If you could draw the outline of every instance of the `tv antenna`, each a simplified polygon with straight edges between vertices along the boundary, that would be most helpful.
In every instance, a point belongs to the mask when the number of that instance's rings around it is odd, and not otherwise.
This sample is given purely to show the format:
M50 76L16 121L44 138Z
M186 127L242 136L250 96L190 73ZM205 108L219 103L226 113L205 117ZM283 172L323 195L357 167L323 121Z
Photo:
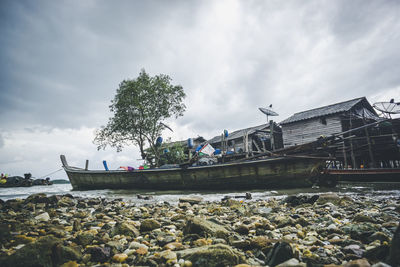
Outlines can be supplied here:
M391 114L400 114L400 102L394 102L394 99L391 99L390 102L377 102L373 104L373 106L376 110L380 111L385 118L387 118L391 119Z
M267 121L269 121L268 118L268 116L278 116L279 114L269 109L265 108L259 108L259 110L267 116ZM272 107L272 103L271 105L268 107Z

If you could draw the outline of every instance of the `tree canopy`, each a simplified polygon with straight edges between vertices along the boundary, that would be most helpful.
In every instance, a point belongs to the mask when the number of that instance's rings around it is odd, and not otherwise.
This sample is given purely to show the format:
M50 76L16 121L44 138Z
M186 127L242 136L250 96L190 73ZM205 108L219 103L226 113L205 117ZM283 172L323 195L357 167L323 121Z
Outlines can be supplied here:
M96 130L94 142L98 147L99 150L108 146L114 147L120 152L124 146L134 144L139 146L142 159L146 158L145 148L146 144L153 152L156 156L156 163L158 162L159 154L156 143L156 139L160 136L162 131L167 126L162 122L169 118L182 116L186 108L183 102L185 94L181 85L171 85L171 78L167 75L161 74L151 77L142 69L137 78L132 80L125 80L120 83L115 96L109 107L113 115L109 120L106 126L101 126L100 129Z

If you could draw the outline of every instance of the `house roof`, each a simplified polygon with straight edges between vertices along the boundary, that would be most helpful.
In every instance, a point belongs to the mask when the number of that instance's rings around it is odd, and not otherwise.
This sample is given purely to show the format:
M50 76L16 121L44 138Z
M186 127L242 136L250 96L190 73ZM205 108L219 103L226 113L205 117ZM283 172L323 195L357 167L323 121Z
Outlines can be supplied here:
M350 100L334 104L326 106L305 111L296 113L290 117L280 122L281 125L309 119L328 115L344 112L351 110L354 106L363 101L365 101L374 113L375 112L365 97L359 97L361 98L357 98Z
M244 134L245 133L247 132L249 135L254 133L258 130L262 130L268 128L269 128L269 124L264 124L256 126L255 126L243 129L237 130L231 133L229 133L228 138L225 140L231 140L242 137ZM208 139L208 143L212 144L213 143L221 142L221 135L217 136L216 136L209 140Z

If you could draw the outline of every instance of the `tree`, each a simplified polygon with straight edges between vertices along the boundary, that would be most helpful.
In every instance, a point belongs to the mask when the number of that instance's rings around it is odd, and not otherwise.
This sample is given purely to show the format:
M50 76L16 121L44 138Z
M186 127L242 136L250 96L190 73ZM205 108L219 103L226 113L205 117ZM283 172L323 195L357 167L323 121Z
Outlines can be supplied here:
M125 145L135 144L139 146L142 159L146 158L145 147L147 144L156 156L156 164L158 163L159 157L159 150L156 144L156 139L160 136L162 131L167 126L162 122L173 116L176 118L183 116L186 106L182 103L186 96L181 85L171 85L171 78L167 75L161 74L151 77L142 69L137 78L132 80L125 80L121 82L114 98L109 107L113 115L109 120L106 126L101 126L101 129L96 130L94 142L98 149L105 149L108 145L116 148L119 153Z

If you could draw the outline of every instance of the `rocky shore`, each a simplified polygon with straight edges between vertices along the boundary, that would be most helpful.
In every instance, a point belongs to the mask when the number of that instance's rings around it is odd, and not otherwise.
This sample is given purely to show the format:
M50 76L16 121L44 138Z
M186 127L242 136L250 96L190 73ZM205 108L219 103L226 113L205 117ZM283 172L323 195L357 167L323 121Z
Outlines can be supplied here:
M166 202L140 205L120 199L79 198L68 195L47 196L43 194L30 195L27 199L0 200L0 266L192 266L377 266L397 266L400 261L400 200L396 198L376 199L360 195L354 196L328 193L319 195L304 195L290 196L284 199L253 200L245 199L224 199L218 202L208 202L196 197L182 198L178 204L172 205Z

